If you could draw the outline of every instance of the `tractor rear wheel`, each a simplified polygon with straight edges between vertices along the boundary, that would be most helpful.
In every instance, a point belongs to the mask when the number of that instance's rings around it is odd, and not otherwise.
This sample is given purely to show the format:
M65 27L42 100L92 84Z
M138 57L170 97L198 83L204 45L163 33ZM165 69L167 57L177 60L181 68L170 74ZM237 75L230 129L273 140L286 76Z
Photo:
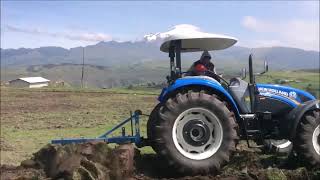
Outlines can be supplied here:
M310 112L303 116L303 118L298 128L296 149L299 156L303 158L306 162L308 162L312 165L316 165L316 164L320 165L320 112L319 110L315 110Z
M188 93L182 94L178 93L175 97L168 99L165 105L160 108L159 113L159 121L155 129L154 137L157 150L160 154L167 159L168 163L184 174L205 174L217 172L221 166L228 162L231 154L235 149L235 143L238 138L236 130L237 125L235 122L234 114L227 108L225 103L221 101L214 95L206 94L204 91L198 92L189 91Z
M158 125L159 121L159 109L160 109L162 105L160 103L155 106L155 107L152 111L147 122L147 136L149 140L150 144L150 145L154 151L158 153L158 149L156 144L154 143L155 141L154 133L155 131L155 127Z

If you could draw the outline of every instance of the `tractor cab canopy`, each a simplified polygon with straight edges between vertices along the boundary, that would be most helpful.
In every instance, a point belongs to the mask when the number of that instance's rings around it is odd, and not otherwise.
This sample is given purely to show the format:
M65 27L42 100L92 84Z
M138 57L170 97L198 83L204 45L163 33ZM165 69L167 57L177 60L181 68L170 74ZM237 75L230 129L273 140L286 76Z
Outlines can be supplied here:
M208 50L208 51L213 50L221 50L230 47L236 43L237 39L233 37L208 33L197 31L181 33L174 33L166 34L166 37L160 48L161 51L169 53L170 61L170 76L167 77L169 83L173 82L176 79L180 77L182 73L181 68L181 52L194 52Z
M164 52L169 52L170 46L174 46L176 41L180 41L181 43L180 52L194 52L208 50L208 51L213 50L220 50L225 49L232 46L233 45L237 42L237 39L233 37L222 35L207 33L196 31L195 32L183 34L179 33L180 34L174 34L166 35L168 36L164 39L164 43L161 45L160 50Z

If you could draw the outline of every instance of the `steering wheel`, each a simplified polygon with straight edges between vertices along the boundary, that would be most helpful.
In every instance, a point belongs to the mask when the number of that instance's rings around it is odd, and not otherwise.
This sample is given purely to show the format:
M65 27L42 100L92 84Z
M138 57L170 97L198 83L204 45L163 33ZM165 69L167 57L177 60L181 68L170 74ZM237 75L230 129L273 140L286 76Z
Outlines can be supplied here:
M209 70L202 64L197 64L195 67L195 71L197 75L199 75L203 74L210 77L214 78L216 80L220 83L221 81L219 80L221 80L225 83L227 84L225 85L229 85L229 83L224 79L220 76L218 75L214 72ZM189 72L185 73L188 74L188 73Z
M218 80L219 83L220 81L221 80L228 85L230 84L224 79L220 76L212 71L208 70L206 70L204 71L205 75L206 75L215 79Z

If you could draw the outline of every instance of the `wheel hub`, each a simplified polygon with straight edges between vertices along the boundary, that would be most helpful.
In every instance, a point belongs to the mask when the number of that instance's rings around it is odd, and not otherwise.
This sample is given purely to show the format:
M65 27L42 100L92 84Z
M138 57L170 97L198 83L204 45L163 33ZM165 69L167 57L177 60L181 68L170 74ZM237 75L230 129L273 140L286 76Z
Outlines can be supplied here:
M203 121L199 120L191 120L184 125L183 130L183 137L188 144L195 146L201 146L207 143L210 137L210 130L209 128Z
M176 148L181 154L190 159L197 160L201 160L209 158L217 152L221 145L223 137L223 133L222 126L219 119L210 111L204 108L197 107L188 109L183 112L176 118L172 131L172 136L174 144Z
M316 152L316 153L320 155L320 125L318 125L315 129L313 133L312 140L313 146Z

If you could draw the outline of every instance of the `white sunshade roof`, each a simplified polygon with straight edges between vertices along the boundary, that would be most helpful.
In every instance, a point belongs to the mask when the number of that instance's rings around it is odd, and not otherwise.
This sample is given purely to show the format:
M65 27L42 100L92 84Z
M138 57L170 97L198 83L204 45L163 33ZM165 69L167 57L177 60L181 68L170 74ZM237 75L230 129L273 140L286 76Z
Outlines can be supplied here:
M237 39L233 37L229 36L209 33L202 32L197 29L184 29L186 30L179 28L181 29L174 29L165 33L161 34L166 37L164 37L164 43L161 44L160 50L164 52L168 52L169 50L170 42L174 41L175 40L181 40L181 52L192 52L208 50L208 51L213 50L220 50L225 49L234 45L237 41Z

